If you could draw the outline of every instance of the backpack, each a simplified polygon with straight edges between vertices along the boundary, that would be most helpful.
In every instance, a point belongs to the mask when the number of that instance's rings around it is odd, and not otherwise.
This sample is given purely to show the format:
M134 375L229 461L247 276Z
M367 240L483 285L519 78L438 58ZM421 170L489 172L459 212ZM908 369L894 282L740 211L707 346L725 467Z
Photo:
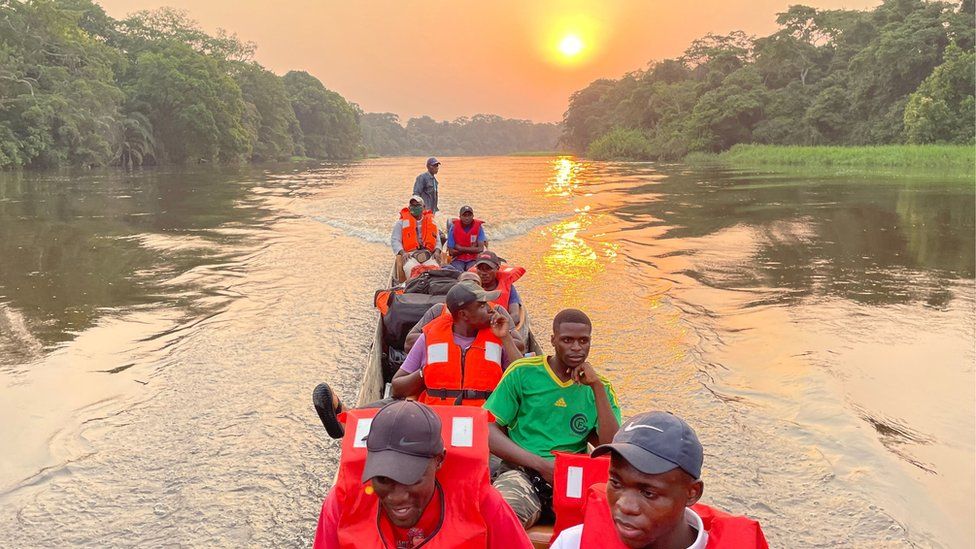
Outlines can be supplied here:
M385 330L385 343L397 349L403 349L406 336L410 330L423 316L432 305L445 303L445 295L429 295L417 293L391 293L389 299L388 312L382 317Z
M458 276L462 273L452 269L436 269L425 271L416 277L409 280L405 283L404 293L414 293L438 296L446 295L449 290L456 284Z

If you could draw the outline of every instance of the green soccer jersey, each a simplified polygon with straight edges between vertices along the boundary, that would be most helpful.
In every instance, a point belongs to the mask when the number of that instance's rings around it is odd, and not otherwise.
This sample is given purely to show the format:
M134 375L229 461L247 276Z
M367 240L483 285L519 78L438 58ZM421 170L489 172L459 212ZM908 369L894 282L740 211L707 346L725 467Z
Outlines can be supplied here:
M525 450L547 459L554 459L551 450L578 453L586 452L587 437L597 428L597 410L593 391L590 387L570 381L562 382L551 369L544 355L516 360L510 364L496 388L483 406L494 415L498 424L507 427L509 438ZM601 376L614 416L619 424L621 415L616 395L609 381Z

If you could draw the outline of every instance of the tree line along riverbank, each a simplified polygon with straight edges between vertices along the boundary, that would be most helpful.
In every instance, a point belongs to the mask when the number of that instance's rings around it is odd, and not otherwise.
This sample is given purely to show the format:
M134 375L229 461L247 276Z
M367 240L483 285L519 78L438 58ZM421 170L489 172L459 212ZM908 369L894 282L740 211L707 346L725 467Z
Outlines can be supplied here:
M718 153L741 143L790 146L857 146L903 144L973 144L976 113L974 94L974 43L976 16L974 1L885 0L873 10L823 10L796 4L777 16L778 30L766 37L750 37L739 31L724 35L708 35L693 42L681 57L656 62L615 80L600 79L572 95L563 122L563 141L573 150L594 159L678 160L693 152ZM799 156L791 162L807 162L860 157L858 150L848 152L780 148L750 149L749 155ZM911 155L915 162L934 157L933 149L886 149ZM742 149L726 157L745 159Z
M168 8L137 12L117 21L92 0L34 0L30 2L7 2L0 4L0 168L39 168L116 165L129 167L160 164L261 162L311 158L333 160L353 159L372 154L502 154L522 150L554 149L560 126L484 115L440 123L428 117L413 118L404 125L391 113L367 113L305 71L293 71L279 77L253 60L256 46L223 31L208 35L184 12Z

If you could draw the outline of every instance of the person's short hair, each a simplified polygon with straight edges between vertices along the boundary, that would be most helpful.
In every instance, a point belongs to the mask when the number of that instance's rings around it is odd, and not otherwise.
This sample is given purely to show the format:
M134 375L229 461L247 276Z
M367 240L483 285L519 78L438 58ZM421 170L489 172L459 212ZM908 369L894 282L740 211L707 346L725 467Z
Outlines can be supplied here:
M560 326L564 323L574 323L583 324L592 329L592 324L590 319L583 311L576 309L565 309L556 314L553 320L553 333L557 332Z

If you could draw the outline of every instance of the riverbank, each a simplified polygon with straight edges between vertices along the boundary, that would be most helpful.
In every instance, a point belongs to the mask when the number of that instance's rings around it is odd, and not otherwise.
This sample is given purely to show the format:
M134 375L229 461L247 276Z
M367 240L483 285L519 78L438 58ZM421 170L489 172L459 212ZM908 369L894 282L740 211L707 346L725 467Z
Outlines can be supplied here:
M702 153L691 153L684 158L684 162L692 165L725 164L737 167L797 167L841 170L846 171L906 169L925 169L957 175L972 175L976 166L976 148L972 145L893 145L871 146L811 146L737 145L720 154Z

